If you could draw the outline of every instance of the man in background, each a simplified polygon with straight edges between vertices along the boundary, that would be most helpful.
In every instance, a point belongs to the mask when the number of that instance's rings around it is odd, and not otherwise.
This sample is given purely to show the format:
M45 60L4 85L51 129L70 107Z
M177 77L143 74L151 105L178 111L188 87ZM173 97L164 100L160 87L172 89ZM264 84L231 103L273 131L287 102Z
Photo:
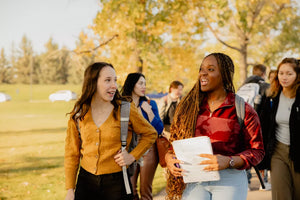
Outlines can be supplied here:
M170 129L171 123L172 123L176 108L182 96L183 89L184 85L179 81L175 80L170 84L169 89L169 93L165 96L159 99L158 102L158 106L160 118L161 118L164 124L164 127L163 136L169 139L170 135Z
M266 92L267 90L270 86L271 85L265 82L266 72L266 66L262 64L258 64L253 66L252 73L253 75L247 78L245 81L244 85L248 83L257 83L259 86L259 94L256 99L255 97L254 104L254 108L260 117L260 115L262 103L266 97ZM265 187L265 190L271 190L271 185L268 181L268 170L265 165L264 160L259 164L257 165L258 169L259 169L263 179ZM247 170L248 183L250 186L252 175L249 168L249 170ZM266 138L263 132L263 138L265 142ZM260 189L262 190L262 188L260 185Z

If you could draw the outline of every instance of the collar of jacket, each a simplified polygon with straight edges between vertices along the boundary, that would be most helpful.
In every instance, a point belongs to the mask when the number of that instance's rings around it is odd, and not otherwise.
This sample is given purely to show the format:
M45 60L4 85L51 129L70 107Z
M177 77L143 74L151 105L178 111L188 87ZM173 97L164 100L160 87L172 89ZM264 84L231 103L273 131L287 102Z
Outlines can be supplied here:
M224 107L234 106L235 102L235 94L231 92L228 92L226 97L224 101L218 109ZM206 107L204 108L209 109L208 103L207 101L207 97L204 98L201 108L202 107Z

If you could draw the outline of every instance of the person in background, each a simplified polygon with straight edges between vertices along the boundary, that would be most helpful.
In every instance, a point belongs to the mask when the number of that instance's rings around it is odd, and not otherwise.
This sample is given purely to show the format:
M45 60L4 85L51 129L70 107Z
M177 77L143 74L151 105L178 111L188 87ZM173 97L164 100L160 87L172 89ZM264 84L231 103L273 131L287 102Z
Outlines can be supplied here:
M266 72L266 66L262 64L255 64L252 69L252 73L253 75L249 77L245 80L244 84L251 83L255 83L259 84L259 97L261 98L256 98L254 103L254 108L256 112L260 115L262 102L266 99L266 92L267 90L270 86L270 84L265 82ZM264 159L259 165L258 163L258 168L262 176L264 182L265 188L266 189L262 189L262 186L260 186L260 190L271 190L271 185L268 181L268 170L264 163ZM251 177L252 179L251 169L247 169L248 187L250 191ZM263 136L264 142L265 143L266 138L262 132Z
M266 157L270 158L269 163L271 171L272 197L273 200L300 200L300 157L297 152L300 152L300 80L300 70L299 61L294 58L284 58L280 63L277 68L274 79L271 83L267 98L263 105L263 109L261 113L261 121L263 133L267 134L268 139L266 141Z
M276 70L270 70L268 77L270 83L272 83L272 82L274 79L276 72Z
M75 104L73 109L70 114L65 142L65 182L67 191L66 200L79 200L83 199L94 200L106 199L117 200L132 199L134 195L126 193L122 170L122 166L130 165L134 161L139 159L151 146L155 141L157 134L155 130L139 113L134 103L131 103L127 142L127 149L131 140L133 131L142 136L140 142L132 152L128 153L126 150L121 152L120 125L120 110L121 100L126 100L120 96L117 87L117 79L115 69L111 64L103 62L96 62L85 69L82 94ZM78 167L80 167L79 173L77 178Z
M199 76L197 82L188 94L182 99L177 108L171 128L170 142L182 139L201 136L208 136L212 142L213 155L207 154L200 154L199 156L207 159L197 164L206 165L203 170L210 171L219 171L220 176L220 180L216 181L207 181L184 184L182 177L185 173L182 169L175 166L181 163L176 157L172 149L169 150L165 157L169 174L167 185L167 199L174 199L193 200L197 199L206 200L222 200L226 199L235 200L246 200L248 189L247 178L245 169L260 162L264 155L263 142L260 125L259 118L254 109L247 103L245 103L245 113L244 126L241 128L238 122L235 105L235 91L233 83L234 65L230 57L222 53L213 53L206 56L203 60L199 70Z
M170 135L170 129L171 123L172 123L176 108L179 103L180 99L181 99L184 86L180 81L174 80L176 81L171 82L171 83L169 87L169 94L159 99L158 104L159 113L160 117L163 122L164 126L163 136L169 139Z
M135 105L139 111L143 116L156 130L158 135L162 134L163 128L163 123L160 119L157 106L155 101L147 99L145 95L146 91L146 80L144 75L140 73L130 73L127 77L121 90L122 96L127 96L131 97ZM139 196L137 190L137 180L140 176L140 191L141 199L145 200L149 200L153 199L152 192L152 184L158 163L158 154L157 149L154 143L149 150L144 154L141 162L138 162L137 167L132 177L131 176L131 181L133 188L134 199L138 200Z

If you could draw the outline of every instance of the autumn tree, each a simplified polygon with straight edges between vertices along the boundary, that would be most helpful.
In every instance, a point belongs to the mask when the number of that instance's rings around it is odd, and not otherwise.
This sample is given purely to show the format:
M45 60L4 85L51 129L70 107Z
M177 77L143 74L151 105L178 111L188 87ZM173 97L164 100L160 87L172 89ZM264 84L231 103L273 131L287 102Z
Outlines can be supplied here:
M50 38L46 44L45 43L46 52L41 55L40 70L40 79L42 83L51 84L55 83L56 84L64 84L68 83L69 69L70 57L70 53L71 51L64 47L60 49L57 43L54 42L53 38Z
M33 70L34 62L33 48L30 40L24 35L22 38L19 48L17 51L18 54L16 60L14 67L16 71L16 75L17 79L16 79L18 83L22 83L29 84L31 81L33 74L34 68Z
M156 54L161 44L162 38L159 36L162 34L163 30L159 23L161 22L160 15L151 11L159 3L155 1L148 1L140 0L136 1L118 0L107 1L102 1L102 8L94 20L93 30L98 37L99 44L107 40L113 36L117 36L110 43L99 50L96 59L105 60L112 63L113 65L117 67L117 71L126 72L131 72L136 71L145 72L145 68L151 65L156 65L161 55ZM128 73L119 73L122 83Z
M4 48L1 49L0 58L0 83L12 83L13 81L13 71L5 54Z
M285 0L268 1L264 0L238 1L230 0L220 0L216 1L206 0L195 2L195 3L208 29L218 41L227 47L236 51L240 54L239 70L240 74L240 83L247 78L247 67L252 63L268 61L270 58L269 53L265 53L267 49L271 50L276 44L274 44L274 39L280 40L280 35L286 35L289 31L287 27L292 27L291 22L297 18L297 10L293 1ZM289 40L283 45L287 45L291 42ZM275 54L278 54L281 49L278 49ZM295 25L299 28L299 24L292 24Z
M97 52L97 48L92 38L86 33L82 31L79 35L78 39L76 42L76 48L71 52L70 56L69 73L68 82L71 83L77 84L82 83L83 79L84 71L87 67L88 66L93 63Z
M187 82L187 84L192 83L188 80L192 76L197 76L196 62L198 54L196 51L200 44L201 39L195 36L203 29L197 20L196 13L190 13L188 8L190 4L186 4L185 1L152 1L148 0L128 1L123 0L119 1L113 0L111 1L101 0L101 9L94 21L93 29L98 41L96 45L115 36L105 47L99 48L95 59L111 62L116 68L120 79L119 84L123 84L125 78L129 72L142 72L146 75L148 88L158 91L165 91L172 80L176 79ZM191 66L196 71L190 71Z

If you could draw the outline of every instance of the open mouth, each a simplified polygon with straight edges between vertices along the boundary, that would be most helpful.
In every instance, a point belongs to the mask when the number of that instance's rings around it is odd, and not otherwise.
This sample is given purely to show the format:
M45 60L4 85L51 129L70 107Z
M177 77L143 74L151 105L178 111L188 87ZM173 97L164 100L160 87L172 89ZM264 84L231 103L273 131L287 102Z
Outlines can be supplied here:
M114 96L115 94L115 92L109 92L107 93L111 96Z
M201 79L200 82L202 86L204 86L208 84L208 80L206 79Z

